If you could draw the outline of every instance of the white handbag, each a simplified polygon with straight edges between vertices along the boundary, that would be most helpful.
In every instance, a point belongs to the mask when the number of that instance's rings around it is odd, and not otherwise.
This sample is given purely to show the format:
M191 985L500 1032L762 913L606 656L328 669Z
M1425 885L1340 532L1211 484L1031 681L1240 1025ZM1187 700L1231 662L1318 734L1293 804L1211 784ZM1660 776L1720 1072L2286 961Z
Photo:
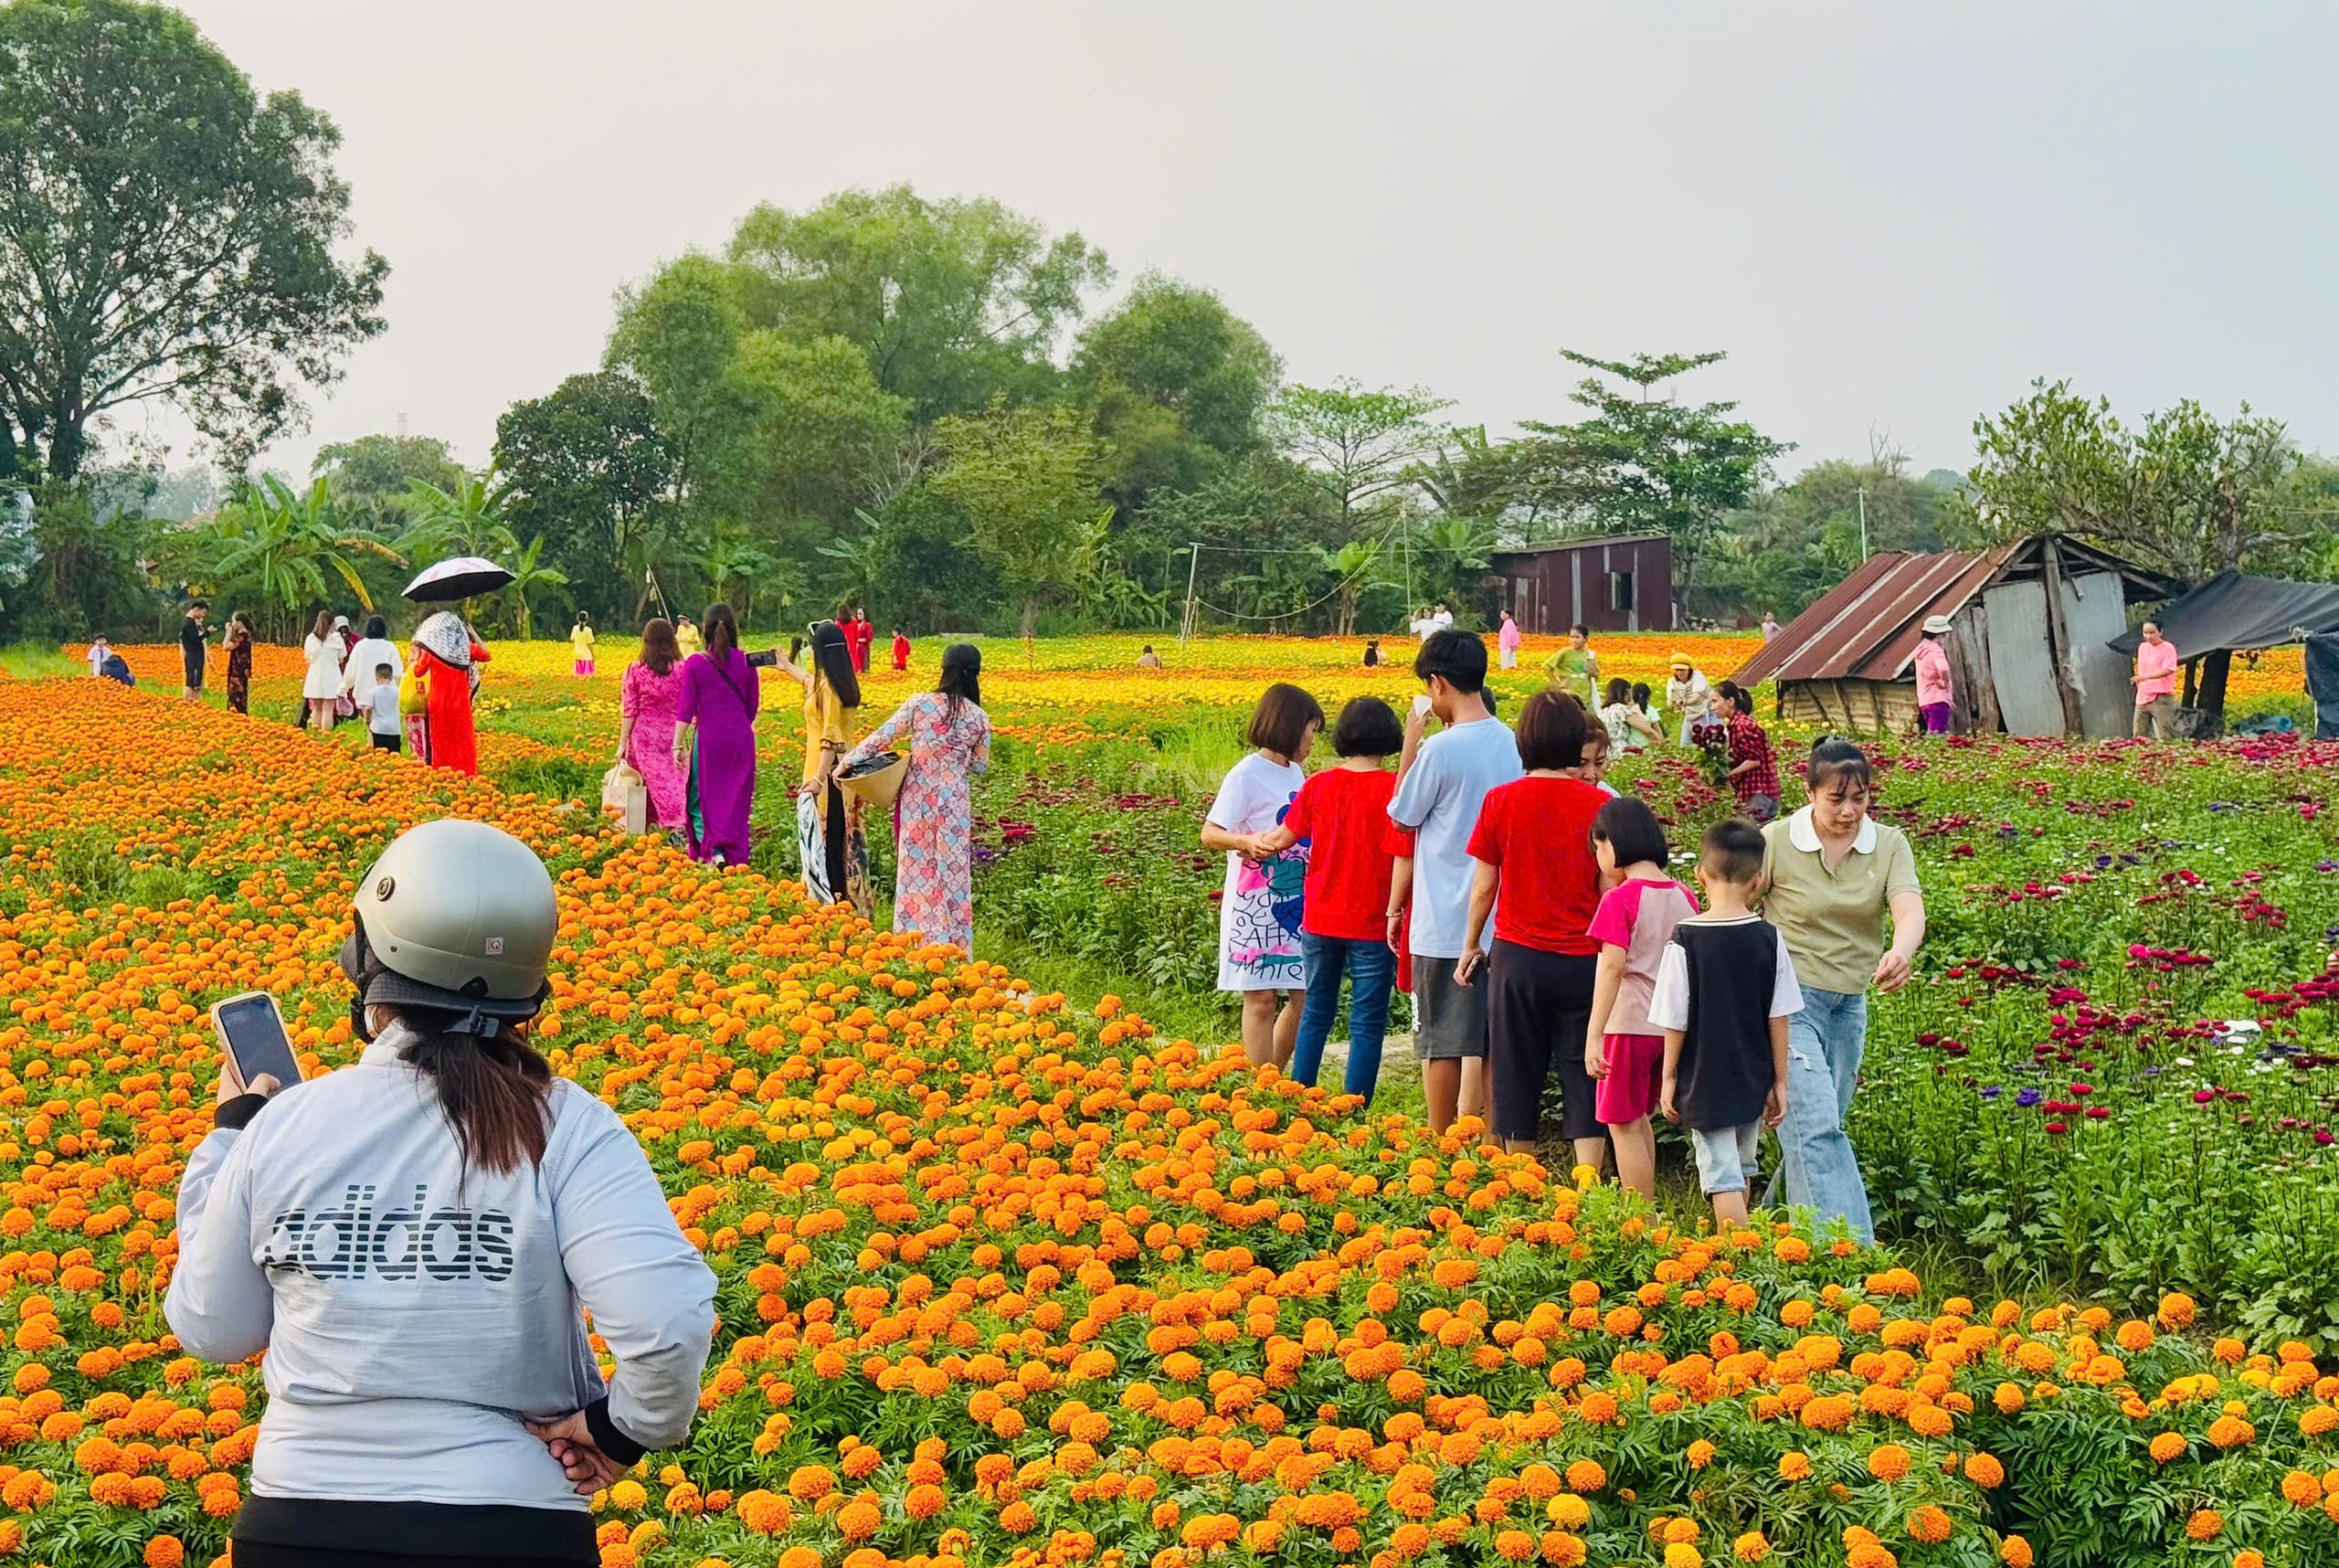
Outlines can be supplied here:
M605 813L615 817L621 831L628 834L638 835L647 832L649 805L646 786L640 773L625 762L618 762L603 778L600 802Z

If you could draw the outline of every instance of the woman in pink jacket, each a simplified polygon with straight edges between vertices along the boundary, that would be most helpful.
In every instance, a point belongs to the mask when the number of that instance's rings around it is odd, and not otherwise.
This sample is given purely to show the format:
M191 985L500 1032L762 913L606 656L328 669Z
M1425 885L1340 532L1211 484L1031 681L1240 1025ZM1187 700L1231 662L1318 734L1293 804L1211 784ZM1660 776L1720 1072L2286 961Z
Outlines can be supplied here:
M1925 735L1946 735L1951 731L1953 710L1953 690L1950 663L1941 639L1952 630L1952 623L1946 616L1935 615L1926 619L1914 659L1918 705Z

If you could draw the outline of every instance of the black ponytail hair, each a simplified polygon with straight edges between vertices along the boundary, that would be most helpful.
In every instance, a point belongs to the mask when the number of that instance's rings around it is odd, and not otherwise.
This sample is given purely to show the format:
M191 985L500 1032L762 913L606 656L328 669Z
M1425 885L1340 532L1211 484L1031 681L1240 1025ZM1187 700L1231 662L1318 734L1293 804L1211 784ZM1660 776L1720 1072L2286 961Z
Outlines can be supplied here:
M955 715L962 702L981 707L980 685L981 657L979 648L970 643L960 642L950 644L943 655L937 692L948 694L950 710Z
M862 696L848 642L840 626L834 620L822 620L810 626L810 652L819 671L846 709L859 708Z

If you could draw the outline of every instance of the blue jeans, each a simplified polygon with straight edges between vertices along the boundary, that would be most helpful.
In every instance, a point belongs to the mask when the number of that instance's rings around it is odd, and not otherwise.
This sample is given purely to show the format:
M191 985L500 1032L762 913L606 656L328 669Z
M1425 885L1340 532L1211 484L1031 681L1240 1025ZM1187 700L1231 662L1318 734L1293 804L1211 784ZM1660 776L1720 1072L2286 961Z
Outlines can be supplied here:
M1856 1155L1842 1125L1851 1106L1865 1045L1867 1012L1866 993L1842 993L1804 986L1802 1011L1789 1017L1786 1116L1778 1132L1783 1154L1781 1170L1790 1204L1809 1208L1821 1226L1840 1217L1862 1244L1874 1241L1870 1209Z
M1305 978L1305 1000L1289 1075L1302 1084L1315 1085L1325 1047L1338 1014L1344 970L1351 974L1354 981L1349 1017L1350 1036L1343 1092L1371 1098L1376 1086L1395 976L1395 956L1386 942L1321 936L1303 931L1301 937Z

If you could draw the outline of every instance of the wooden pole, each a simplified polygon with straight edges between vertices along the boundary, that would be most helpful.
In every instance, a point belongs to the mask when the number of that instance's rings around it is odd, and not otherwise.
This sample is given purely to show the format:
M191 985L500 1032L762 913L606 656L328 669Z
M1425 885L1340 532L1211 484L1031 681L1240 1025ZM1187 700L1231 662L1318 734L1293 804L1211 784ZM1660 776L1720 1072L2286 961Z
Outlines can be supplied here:
M2051 533L2042 540L2045 591L2047 599L2050 662L2056 688L2063 714L2066 736L2083 734L2083 722L2077 694L2072 690L2068 665L2070 655L2070 641L2061 598L2062 578L2059 540Z

